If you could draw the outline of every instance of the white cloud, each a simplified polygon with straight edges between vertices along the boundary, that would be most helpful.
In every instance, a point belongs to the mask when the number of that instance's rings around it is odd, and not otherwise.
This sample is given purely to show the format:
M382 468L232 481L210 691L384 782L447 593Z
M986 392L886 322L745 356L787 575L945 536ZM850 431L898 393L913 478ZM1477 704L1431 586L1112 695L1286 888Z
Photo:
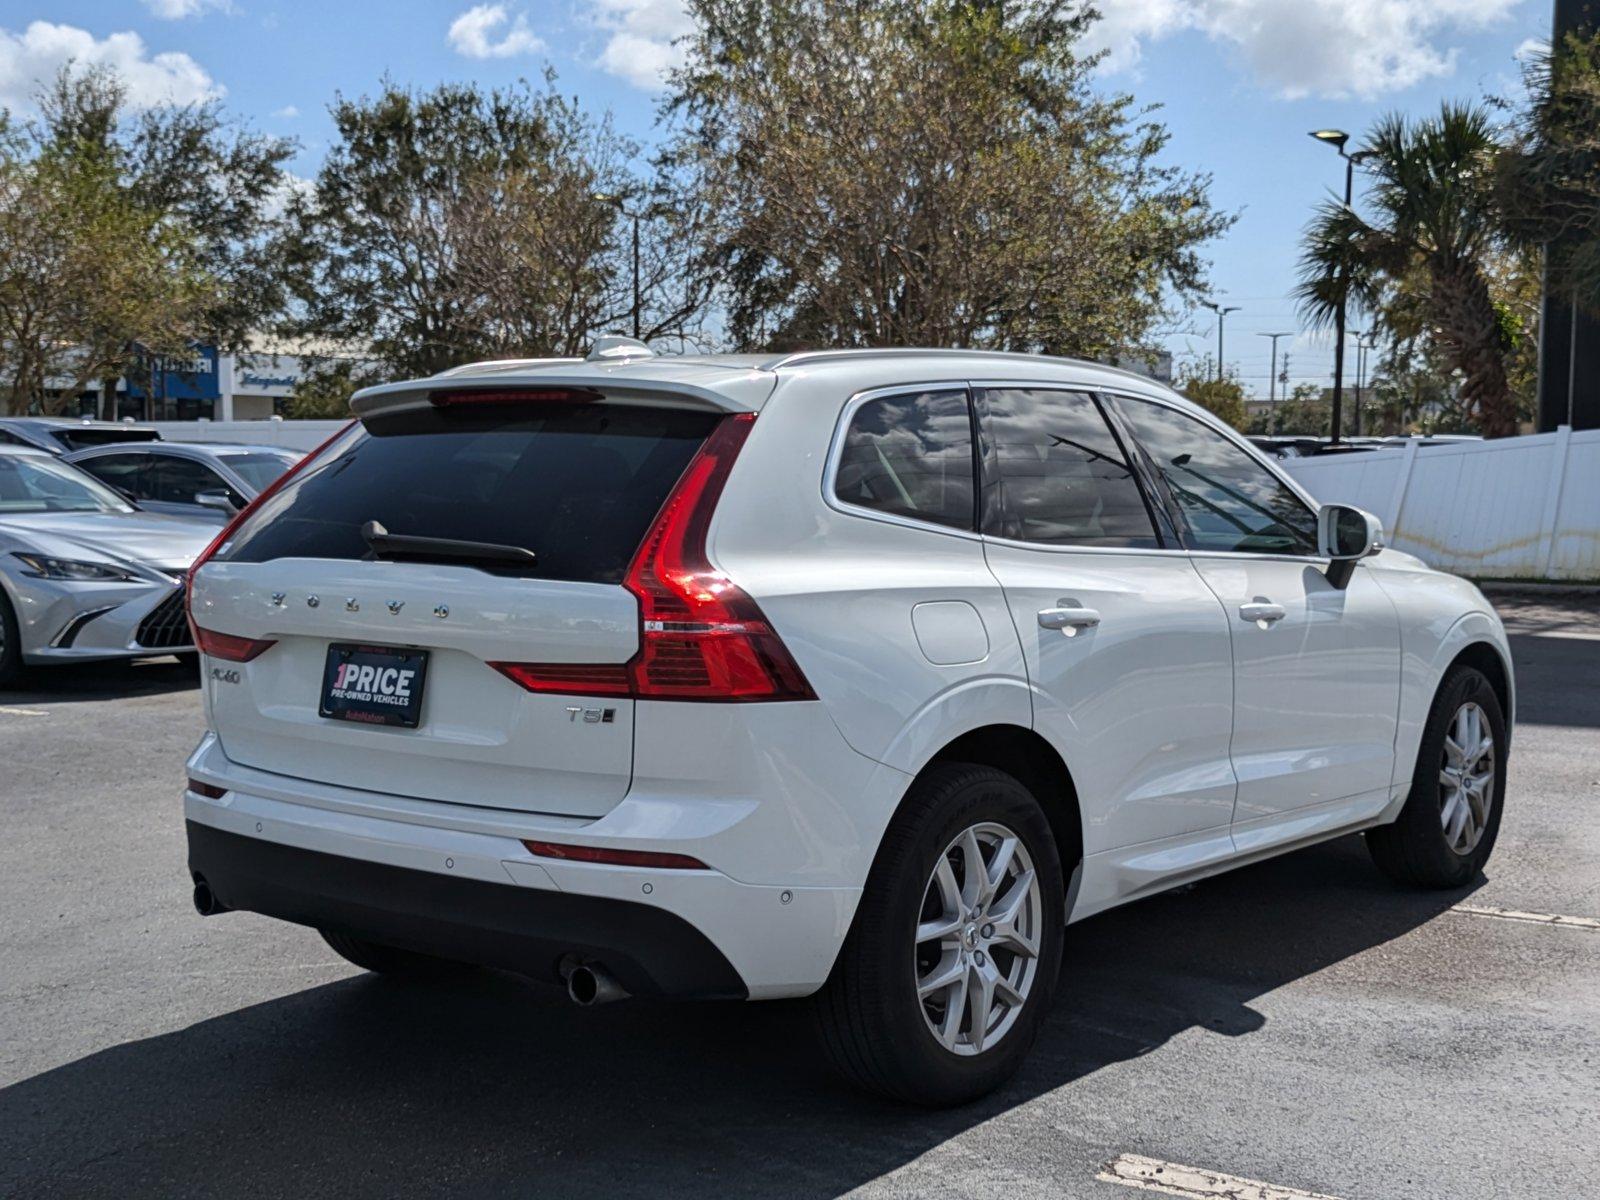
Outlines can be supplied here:
M271 115L274 117L284 119L292 119L296 118L300 115L300 111L297 106L290 104L282 107L273 111Z
M100 40L79 27L34 20L21 34L0 28L0 106L22 111L31 108L34 92L69 62L79 66L107 66L115 71L127 88L129 104L142 109L168 102L183 104L220 97L225 90L189 55L179 52L164 52L151 55L141 37L133 32L113 33Z
M511 20L503 4L479 4L462 13L451 25L447 37L452 48L466 57L480 59L512 57L521 54L535 54L544 50L544 42L529 28L525 16L520 14Z
M275 220L283 216L292 200L298 197L309 199L315 192L315 181L286 171L278 184L267 197L264 210L268 217Z
M1114 71L1136 65L1143 44L1190 29L1233 48L1260 84L1287 98L1356 96L1367 98L1407 88L1427 79L1453 73L1457 54L1449 39L1491 26L1508 16L1521 0L1099 0L1106 18L1091 37L1112 52L1107 66Z
M231 0L144 0L145 7L158 19L177 20L200 15L208 9L231 13L234 9Z
M681 0L592 0L595 21L608 37L599 59L601 68L642 89L653 90L662 86L666 73L682 63L682 51L674 41L692 30L693 26Z

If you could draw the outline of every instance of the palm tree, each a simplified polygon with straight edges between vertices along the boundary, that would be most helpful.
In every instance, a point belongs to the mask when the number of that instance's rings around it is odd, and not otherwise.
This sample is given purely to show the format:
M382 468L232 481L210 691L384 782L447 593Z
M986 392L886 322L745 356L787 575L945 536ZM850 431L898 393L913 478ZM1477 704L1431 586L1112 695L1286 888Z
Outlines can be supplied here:
M1510 342L1490 290L1486 266L1501 237L1493 188L1498 140L1486 110L1476 106L1444 103L1438 115L1417 122L1394 114L1377 123L1359 156L1371 180L1368 217L1331 200L1322 206L1307 233L1297 293L1305 319L1316 328L1331 325L1342 294L1350 306L1377 314L1403 289L1414 300L1447 365L1461 376L1460 399L1486 437L1510 436L1518 432L1516 406L1508 380L1506 360Z

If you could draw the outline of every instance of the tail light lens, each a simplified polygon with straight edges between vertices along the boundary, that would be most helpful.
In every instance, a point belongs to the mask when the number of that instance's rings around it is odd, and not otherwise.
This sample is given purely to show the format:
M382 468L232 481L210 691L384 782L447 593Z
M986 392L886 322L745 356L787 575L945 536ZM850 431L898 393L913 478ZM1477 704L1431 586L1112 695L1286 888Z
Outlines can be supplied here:
M191 564L185 578L185 611L194 644L203 652L234 661L247 662L272 645L272 641L237 637L203 629L196 623L193 611L193 592L197 573L235 534L242 524L300 473L346 436L358 423L352 419L307 455L272 482L232 518Z
M250 662L276 642L271 639L255 639L230 635L194 626L191 617L191 624L196 648L211 656L234 662Z
M712 565L706 555L706 534L728 475L754 424L755 413L726 416L716 425L662 507L628 569L623 585L639 599L641 644L633 659L622 665L505 663L490 664L529 691L586 695L724 702L815 700L808 681L754 600Z

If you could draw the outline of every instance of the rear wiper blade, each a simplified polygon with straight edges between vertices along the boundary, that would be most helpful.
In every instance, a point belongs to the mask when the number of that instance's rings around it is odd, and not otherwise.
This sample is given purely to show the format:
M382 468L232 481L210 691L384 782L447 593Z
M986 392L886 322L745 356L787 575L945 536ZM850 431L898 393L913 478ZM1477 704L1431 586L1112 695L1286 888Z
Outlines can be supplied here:
M501 563L531 567L537 564L537 555L529 549L513 545L390 533L383 525L370 519L361 528L361 535L376 556L393 560L432 561L455 561Z

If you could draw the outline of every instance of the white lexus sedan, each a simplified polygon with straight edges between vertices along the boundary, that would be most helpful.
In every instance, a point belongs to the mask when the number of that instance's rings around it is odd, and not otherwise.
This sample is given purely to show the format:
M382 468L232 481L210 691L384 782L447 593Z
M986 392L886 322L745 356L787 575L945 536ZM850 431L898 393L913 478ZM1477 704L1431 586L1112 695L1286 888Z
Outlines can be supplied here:
M1016 1071L1062 984L1063 926L1141 897L1333 837L1363 831L1379 869L1405 885L1459 889L1479 876L1500 824L1515 698L1503 626L1476 587L1384 546L1377 520L1355 508L1318 504L1238 434L1156 382L1088 363L1023 355L894 350L658 359L640 344L610 338L588 359L480 364L356 394L356 422L241 514L191 576L208 730L188 764L187 833L196 907L205 914L245 909L314 927L352 963L400 976L480 963L563 984L579 1004L624 996L811 998L825 1048L860 1085L915 1103L952 1104L983 1094Z
M216 527L185 519L144 513L98 480L42 451L0 444L0 688L15 682L25 665L146 657L193 652L183 606L183 581L189 565L215 535Z

